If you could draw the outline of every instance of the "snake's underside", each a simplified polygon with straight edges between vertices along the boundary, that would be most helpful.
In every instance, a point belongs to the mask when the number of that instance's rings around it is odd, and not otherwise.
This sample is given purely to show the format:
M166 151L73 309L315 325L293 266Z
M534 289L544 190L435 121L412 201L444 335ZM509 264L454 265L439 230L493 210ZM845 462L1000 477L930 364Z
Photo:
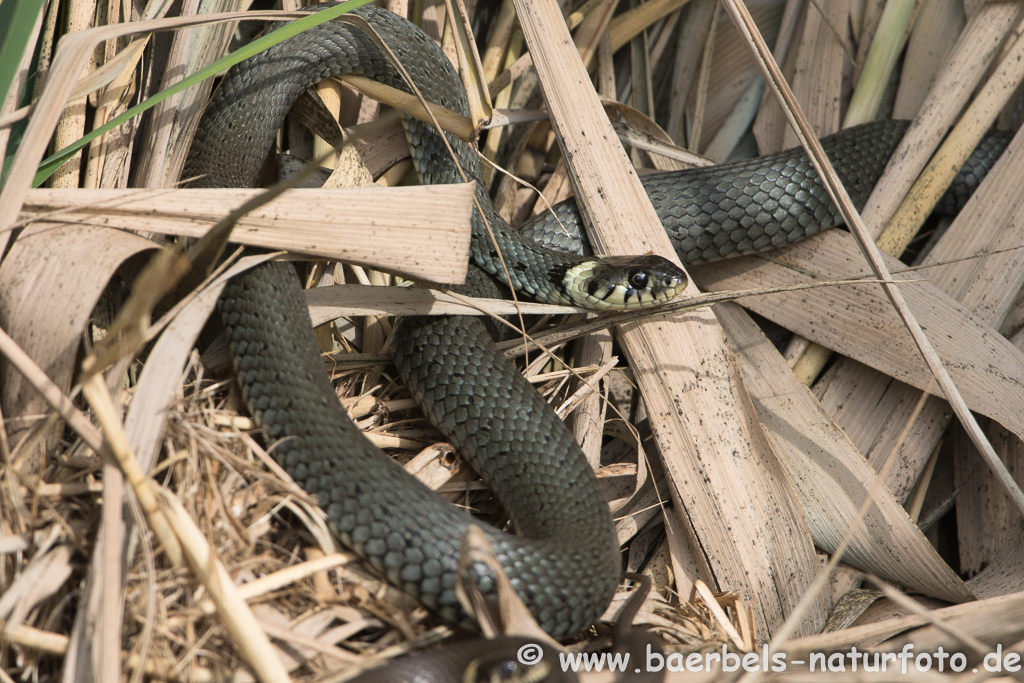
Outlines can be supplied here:
M404 319L394 334L395 363L430 420L439 427L492 488L511 517L520 536L487 527L486 532L515 589L545 630L556 636L576 632L598 617L610 601L620 573L619 552L610 515L593 473L569 433L536 392L495 349L476 319L443 316ZM345 413L323 369L300 284L290 263L269 263L234 279L222 295L221 308L239 381L249 409L275 447L275 456L300 486L317 497L337 535L393 583L451 621L470 625L455 596L456 570L463 533L473 518L442 500L365 440ZM295 99L318 80L342 73L358 74L409 90L374 42L352 25L333 22L296 36L228 72L202 118L183 176L200 178L194 186L245 187L255 184L282 121ZM684 261L695 262L790 243L838 223L838 216L802 151L792 151L739 164L646 178L645 184ZM509 228L493 210L481 182L476 191L486 216L474 214L473 262L501 278L496 249L505 255L514 288L544 301L566 301L558 275L588 259L540 247ZM450 64L433 42L410 23L376 7L357 9L398 56L428 101L468 114L462 86ZM825 145L855 199L863 202L906 126L888 121L827 139ZM417 120L405 121L415 165L424 183L462 182L438 132ZM580 236L567 236L549 213L526 228L559 247L580 247ZM457 160L469 176L479 180L481 168L473 149L448 135ZM473 566L471 580L488 593L495 580L486 566ZM555 210L564 227L579 225L574 205L566 202ZM497 246L485 235L484 216L495 230ZM961 175L962 189L977 182Z

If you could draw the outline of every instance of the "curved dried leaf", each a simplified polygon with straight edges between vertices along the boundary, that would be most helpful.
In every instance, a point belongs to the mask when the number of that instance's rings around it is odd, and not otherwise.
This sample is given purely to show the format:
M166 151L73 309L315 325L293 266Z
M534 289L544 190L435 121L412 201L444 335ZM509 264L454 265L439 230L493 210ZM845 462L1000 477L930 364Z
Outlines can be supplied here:
M22 348L26 349L56 384L67 392L71 384L76 354L93 309L112 275L126 259L155 246L151 241L117 230L95 226L70 226L58 223L37 223L25 229L0 266L0 324ZM0 399L5 417L30 416L49 412L47 404L19 373L4 363L0 368Z
M878 476L844 433L838 427L770 345L751 343L764 336L734 304L722 304L715 308L739 356L744 379L765 432L798 495L817 546L833 554L847 532L854 536L842 559L849 564L925 594L954 602L970 601L974 596L935 550L884 485L873 488ZM875 501L861 524L855 521L859 507L869 495Z

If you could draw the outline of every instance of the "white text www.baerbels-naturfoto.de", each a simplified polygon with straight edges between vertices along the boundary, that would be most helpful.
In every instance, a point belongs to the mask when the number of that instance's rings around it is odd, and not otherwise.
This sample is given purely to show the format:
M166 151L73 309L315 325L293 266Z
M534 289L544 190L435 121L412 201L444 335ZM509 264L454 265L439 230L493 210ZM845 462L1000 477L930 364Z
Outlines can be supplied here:
M808 665L811 672L840 672L861 670L867 673L893 671L905 674L912 670L921 671L932 670L962 672L969 662L963 653L945 651L941 646L934 652L914 652L914 644L906 643L900 652L872 653L851 647L849 652L809 653L809 660L787 660L787 653L771 651L764 645L761 653L753 652L740 655L729 651L724 645L721 652L714 651L664 654L653 652L649 644L646 649L646 661L640 659L634 663L635 671L657 672L666 669L670 671L711 671L720 667L722 671L785 671L788 665ZM562 671L626 672L630 670L630 653L569 653L561 652L558 656ZM1001 643L985 656L982 665L986 671L1020 672L1022 667L1020 654L1010 651L1004 655ZM530 665L539 664L545 653L539 644L530 643L520 648L516 656L520 663Z

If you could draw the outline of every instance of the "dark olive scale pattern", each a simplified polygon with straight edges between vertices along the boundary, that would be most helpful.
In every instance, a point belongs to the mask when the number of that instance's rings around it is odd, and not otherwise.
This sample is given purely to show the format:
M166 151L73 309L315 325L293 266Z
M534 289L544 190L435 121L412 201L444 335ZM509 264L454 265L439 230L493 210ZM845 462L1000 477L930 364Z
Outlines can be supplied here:
M520 537L491 528L485 529L511 582L541 626L554 636L573 634L593 622L606 609L619 578L620 560L611 517L591 469L563 424L552 414L536 392L497 351L475 318L409 318L399 324L394 335L396 364L426 414L485 478L514 520ZM269 263L233 279L223 293L220 304L240 387L255 421L262 427L274 455L301 487L315 496L344 544L363 557L391 582L449 620L472 627L454 593L459 545L473 517L440 499L367 441L347 417L324 371L295 269L285 263ZM320 79L350 72L408 90L372 40L357 28L337 21L301 34L229 70L202 117L182 178L198 177L194 187L249 187L256 183L277 131L295 99ZM712 219L725 219L725 230L712 228L708 235L689 233L697 249L723 255L763 242L754 225L773 241L803 237L816 227L798 212L795 203L807 200L810 214L825 219L835 212L823 207L823 193L796 155L787 164L793 164L788 181L775 157L748 162L747 178L761 167L766 182L751 194L741 182L741 172L725 171L724 180L704 180L681 194L693 198ZM367 19L396 53L428 100L466 114L467 105L457 74L438 48L417 28L380 8L362 7L354 13ZM511 230L494 212L481 183L477 195L512 272L517 289L542 300L560 301L559 284L547 277L585 259L545 249ZM423 184L463 182L440 137L429 125L406 119L405 128ZM646 179L659 212L671 228L672 222L689 227L693 199L679 200L678 180ZM480 214L474 213L472 260L484 270L502 277ZM453 136L447 136L461 166L470 179L479 180L480 168L475 152ZM489 593L495 581L489 569L472 567L472 580ZM871 137L846 147L865 147L864 153L881 164L888 152L870 153ZM779 226L756 211L756 205L763 200L773 217L787 213ZM576 215L564 204L558 207L564 218ZM702 178L721 176L722 172L704 169Z
M618 546L608 508L591 469L568 431L511 363L495 351L479 320L443 317L405 320L394 336L397 363L412 393L426 403L425 412L491 486L512 517L522 537L486 528L498 557L517 592L545 630L555 635L573 634L594 621L612 599L620 568ZM454 594L461 537L473 518L429 491L363 438L342 409L322 367L300 284L290 264L264 265L232 280L219 302L239 380L248 407L274 447L274 455L304 489L317 497L338 537L392 582L450 621L473 627ZM283 119L295 99L315 82L337 73L354 73L407 89L373 42L349 24L331 23L271 49L228 73L205 111L183 174L199 187L254 186ZM469 110L454 70L433 43L409 23L375 7L357 10L392 47L427 99L465 114ZM496 216L482 188L477 190L507 260L526 265L514 271L521 289L537 297L558 300L557 286L544 276L551 269L588 260L551 252L523 240ZM404 122L416 165L424 183L463 182L436 131L415 120ZM475 215L473 260L496 268L480 217ZM479 160L467 144L448 136L461 165L471 179L480 178ZM484 566L472 568L479 587L490 592L494 578Z
M716 166L647 175L641 179L680 259L687 265L696 265L732 257L776 249L844 224L836 206L828 196L819 176L802 148L793 148L778 153ZM910 123L903 121L887 120L860 125L820 139L823 147L856 207L861 209ZM591 253L576 205L571 198L538 215L521 229L523 235L547 247L581 255ZM946 216L958 213L1010 141L1009 133L991 132L980 142L935 209Z
M495 348L478 320L451 317L405 319L396 337L395 360L415 397L430 407L427 414L496 492L524 537L518 537L483 525L516 590L547 630L557 633L576 632L595 619L594 603L610 601L620 566L609 511L592 472L570 434L536 391ZM394 584L453 622L467 623L454 591L461 537L473 518L434 494L366 440L347 416L327 378L315 346L305 300L290 263L270 263L253 276L233 279L222 296L221 309L246 404L274 446L273 455L304 490L316 495L337 536ZM474 568L482 588L490 588L494 577L482 566ZM306 350L283 359L277 348Z

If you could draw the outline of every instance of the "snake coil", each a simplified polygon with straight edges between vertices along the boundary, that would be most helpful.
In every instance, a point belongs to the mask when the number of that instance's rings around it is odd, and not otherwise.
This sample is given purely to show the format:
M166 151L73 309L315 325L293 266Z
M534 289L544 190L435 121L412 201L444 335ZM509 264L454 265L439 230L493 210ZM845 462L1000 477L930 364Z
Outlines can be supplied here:
M488 528L486 532L515 589L545 630L555 636L575 633L598 617L612 598L620 570L618 547L610 514L593 473L570 434L535 391L495 349L476 319L443 316L406 319L394 334L395 363L430 420L439 427L494 490L522 536ZM454 594L460 542L473 517L447 504L365 440L343 410L322 366L299 281L291 265L276 261L234 278L219 302L238 378L247 404L282 465L302 488L317 496L334 532L390 581L451 621L472 626ZM183 176L200 178L193 186L248 187L255 185L277 131L293 102L318 80L338 74L359 74L408 91L407 86L373 41L348 23L331 22L299 35L231 69L203 114ZM720 167L646 177L644 183L683 260L693 263L786 244L837 224L838 216L802 150ZM510 229L494 211L482 183L476 151L449 135L456 161L477 183L477 197L485 213L474 212L472 258L479 267L502 279L497 251L506 258L512 287L537 299L558 302L573 300L564 283L567 274L595 259L551 250ZM357 11L393 50L428 101L468 114L465 95L453 68L433 42L414 25L383 10L366 6ZM863 201L906 127L903 123L885 121L823 140L854 200ZM417 120L404 120L416 168L424 184L462 182L438 132ZM682 274L658 265L639 278L631 271L619 278L627 290L589 281L581 288L594 298L591 305L649 303L638 286L653 281L679 290ZM525 231L556 248L583 248L575 205L568 201L535 220ZM474 566L472 579L485 593L493 590L494 578L486 567ZM981 160L960 185L969 186L984 173L985 151ZM494 228L496 243L487 238L486 221Z

